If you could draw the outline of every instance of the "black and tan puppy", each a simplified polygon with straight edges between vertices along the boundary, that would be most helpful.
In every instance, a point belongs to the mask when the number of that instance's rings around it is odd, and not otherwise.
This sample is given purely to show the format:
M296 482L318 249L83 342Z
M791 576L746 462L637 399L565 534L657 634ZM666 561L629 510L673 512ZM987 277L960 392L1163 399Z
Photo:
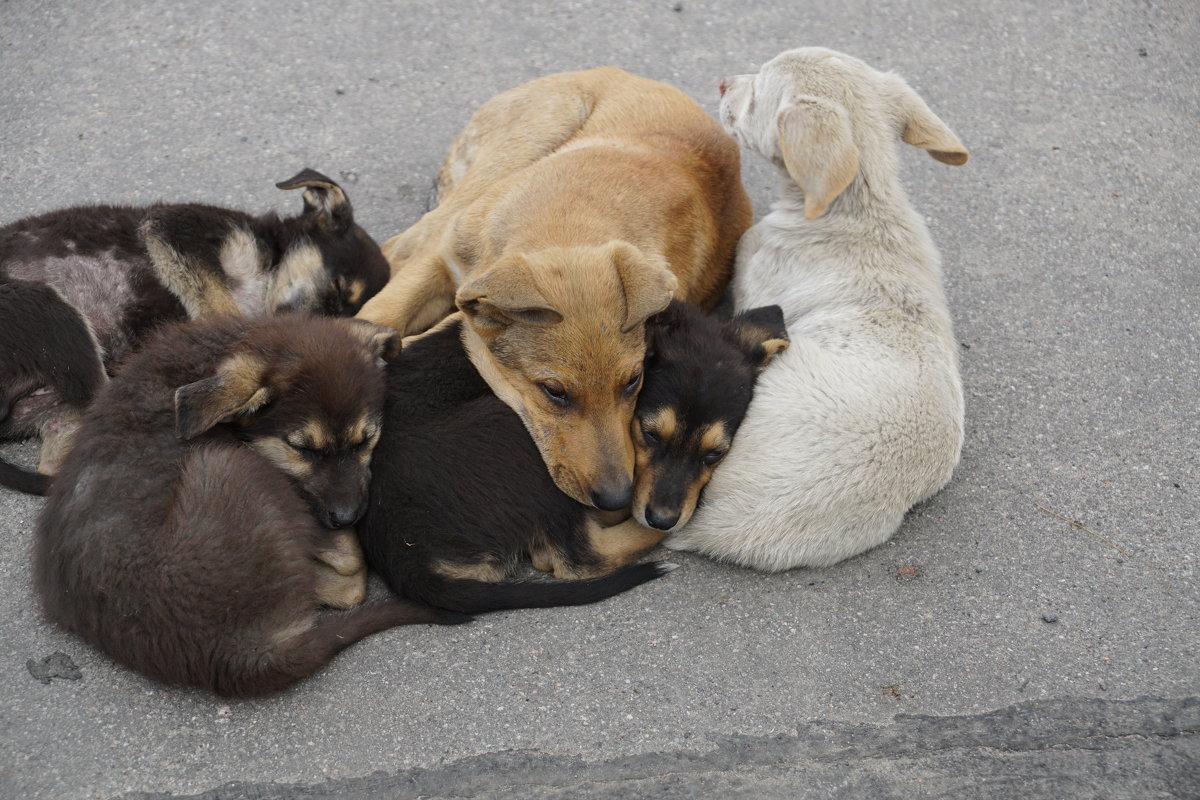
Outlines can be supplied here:
M466 617L399 600L321 616L318 605L350 606L362 599L363 575L345 549L346 532L330 530L355 522L366 503L370 457L380 428L384 378L379 358L397 345L394 333L353 321L286 315L254 321L238 318L173 326L162 331L109 383L86 412L76 440L52 486L35 532L34 577L47 616L121 663L163 682L202 687L227 695L253 695L282 688L323 666L334 654L365 636L400 624L461 622Z
M21 279L53 287L88 322L98 344L100 357L110 374L156 326L168 321L303 310L332 315L351 315L387 281L390 272L377 244L354 220L350 202L336 182L307 168L278 187L285 189L304 188L304 209L299 215L282 219L273 213L255 217L239 211L197 204L138 207L95 206L63 209L16 222L0 229L0 283ZM36 347L19 358L44 361L43 374L69 369L54 360L75 358L75 352ZM33 326L37 308L11 309L17 316L10 324ZM43 457L41 470L52 473L57 462ZM36 401L43 417L52 397ZM21 343L6 338L0 344L9 349ZM50 446L52 454L66 448ZM64 406L78 405L63 398Z
M367 560L400 595L468 613L511 608L583 604L603 599L664 574L666 564L633 564L690 514L700 490L727 449L750 400L756 371L787 342L778 308L758 309L724 324L704 316L696 308L676 301L647 324L649 358L637 414L638 463L643 467L635 491L634 518L606 528L590 509L558 490L520 418L493 394L463 351L461 322L455 321L413 342L389 368L384 430L375 454L370 505L358 531ZM554 575L554 580L520 580L519 572L527 565Z
M53 442L66 442L70 436L52 436L51 425L68 427L73 431L83 410L96 392L107 380L92 331L83 318L52 286L11 279L0 283L0 438L19 438L41 434L48 444L43 449L43 460L56 464L62 454L54 452ZM0 483L33 494L44 494L48 485L47 476L0 461Z

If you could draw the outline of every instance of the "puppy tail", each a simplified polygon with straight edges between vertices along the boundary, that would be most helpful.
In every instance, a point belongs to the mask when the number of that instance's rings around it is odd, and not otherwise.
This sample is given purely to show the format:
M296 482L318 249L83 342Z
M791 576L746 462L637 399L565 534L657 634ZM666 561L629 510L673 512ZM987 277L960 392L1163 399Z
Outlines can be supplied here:
M29 470L0 459L0 485L14 490L33 495L44 496L48 493L51 484L52 476Z
M470 614L521 608L539 608L590 604L613 596L660 577L678 567L668 562L651 562L626 566L600 577L577 580L524 580L493 583L467 579L435 578L403 585L405 592L433 605Z
M311 627L278 643L267 657L254 657L253 663L217 676L212 688L219 694L229 696L247 696L264 694L284 689L322 667L341 651L369 635L402 625L425 623L451 625L472 621L470 616L403 600L361 606L347 612L322 615Z

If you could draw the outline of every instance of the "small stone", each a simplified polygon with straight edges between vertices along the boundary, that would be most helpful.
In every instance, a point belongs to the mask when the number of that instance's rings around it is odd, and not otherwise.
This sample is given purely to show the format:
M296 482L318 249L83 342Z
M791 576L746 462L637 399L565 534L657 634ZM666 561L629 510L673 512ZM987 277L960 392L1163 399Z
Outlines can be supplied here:
M975 574L980 574L984 572L986 568L982 565L977 565L973 567Z
M45 684L49 684L53 678L61 678L69 680L79 680L82 676L82 672L67 654L60 652L56 652L38 662L31 659L27 660L26 666L32 676Z
M335 90L335 94L339 95L343 95L346 93L344 88L336 88Z
M909 580L917 578L921 575L921 571L917 566L905 565L897 567L897 577L902 580Z
M683 9L683 2L675 2L671 7L672 11L677 12L681 12ZM1142 54L1144 55L1144 51Z
M1138 49L1138 54L1140 57L1144 57L1148 56L1147 48L1143 47Z
M1058 623L1058 615L1051 613L1044 613L1041 618L1044 622L1049 624Z

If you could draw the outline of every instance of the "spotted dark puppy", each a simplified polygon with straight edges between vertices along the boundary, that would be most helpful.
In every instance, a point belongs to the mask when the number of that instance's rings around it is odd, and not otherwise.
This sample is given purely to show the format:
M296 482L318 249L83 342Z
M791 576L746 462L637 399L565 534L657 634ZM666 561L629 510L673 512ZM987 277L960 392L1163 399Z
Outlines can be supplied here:
M52 486L35 531L34 578L46 615L121 663L163 682L202 687L227 695L253 695L280 689L318 669L339 651L367 635L401 624L461 622L465 617L405 601L363 606L344 613L319 614L318 605L353 606L362 600L365 572L345 543L351 535L335 528L354 523L366 502L370 456L379 433L384 384L380 359L397 347L396 332L354 321L287 315L253 321L231 317L163 329L102 391L86 412L76 440Z
M88 323L97 341L100 357L111 374L155 327L167 321L304 310L333 315L351 315L389 279L389 269L376 243L353 219L352 206L342 189L332 180L309 168L277 186L284 189L304 189L304 208L298 216L283 218L271 213L256 217L238 211L197 204L136 207L93 206L65 209L25 219L0 228L0 283L21 279L53 287ZM74 355L42 347L21 357L41 359L46 375L67 368L51 362ZM22 324L32 324L33 308L18 312ZM52 472L55 465L43 459L43 467Z
M669 530L646 526L646 507L657 509L649 516L652 525L673 514L681 520L690 514L701 486L715 466L714 452L725 452L750 399L756 370L787 343L778 309L760 309L724 324L703 316L697 308L675 303L648 323L649 360L636 417L648 432L672 410L675 428L655 427L662 447L646 443L645 434L639 434L638 461L646 475L637 479L635 518L605 526L595 512L558 490L521 419L493 394L463 351L461 323L455 320L412 343L389 369L384 431L375 456L369 509L358 530L368 564L382 574L397 593L435 605L471 613L511 608L583 604L605 598L662 575L665 564L633 564L666 536ZM554 579L524 580L520 574L527 565L554 575Z

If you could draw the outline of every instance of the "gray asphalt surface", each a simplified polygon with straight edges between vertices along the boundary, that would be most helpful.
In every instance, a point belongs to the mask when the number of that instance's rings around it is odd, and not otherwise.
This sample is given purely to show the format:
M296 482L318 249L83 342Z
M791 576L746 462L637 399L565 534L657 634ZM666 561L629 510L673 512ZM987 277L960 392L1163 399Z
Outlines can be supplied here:
M784 48L827 45L904 74L973 152L967 167L950 169L911 149L903 155L906 185L943 252L968 404L967 446L952 485L913 512L893 542L834 568L764 575L684 555L669 577L594 607L494 614L457 629L404 628L371 637L284 695L241 703L159 686L121 668L41 620L30 587L29 542L39 500L0 493L0 796L15 798L166 797L823 797L1200 797L1200 587L1200 465L1200 214L1200 7L1193 2L693 2L168 2L0 2L0 223L72 203L188 200L284 211L299 201L272 186L307 165L343 181L363 225L382 241L418 218L444 150L474 108L493 94L541 74L611 63L676 85L714 111L720 76L749 71ZM82 679L38 682L25 666L61 650L81 668ZM761 213L774 195L772 172L749 158L744 179ZM6 446L7 457L33 459L32 446Z

